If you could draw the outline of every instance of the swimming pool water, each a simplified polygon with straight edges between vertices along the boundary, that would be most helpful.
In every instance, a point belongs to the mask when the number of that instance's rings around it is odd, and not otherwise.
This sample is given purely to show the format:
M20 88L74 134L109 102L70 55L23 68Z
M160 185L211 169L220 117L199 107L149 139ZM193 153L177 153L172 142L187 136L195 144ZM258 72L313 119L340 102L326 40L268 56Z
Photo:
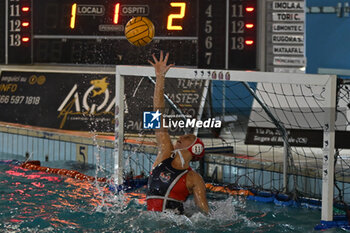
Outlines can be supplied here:
M243 198L231 197L225 195L208 193L209 204L212 212L209 216L204 216L196 210L193 199L188 200L185 205L187 215L183 216L166 213L147 212L145 202L145 190L143 189L130 193L115 195L102 186L57 175L23 169L17 166L0 164L0 231L13 232L304 232L314 232L313 227L319 223L320 211L300 208L284 207L279 207L272 204L259 203L248 201ZM48 162L43 165L52 167L79 168L75 162ZM96 169L92 166L83 168L85 173L94 174ZM324 232L343 232L339 229L332 229Z

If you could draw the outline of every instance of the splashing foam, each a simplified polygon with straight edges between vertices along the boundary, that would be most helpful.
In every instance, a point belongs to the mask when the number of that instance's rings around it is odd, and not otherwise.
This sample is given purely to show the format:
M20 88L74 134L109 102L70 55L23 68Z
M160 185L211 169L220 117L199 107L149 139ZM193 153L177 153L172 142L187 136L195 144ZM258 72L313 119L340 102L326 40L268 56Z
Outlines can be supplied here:
M233 198L231 197L224 200L217 201L215 200L209 202L209 204L211 211L209 215L205 215L198 210L193 199L186 201L185 206L185 215L179 215L169 211L163 213L161 212L148 212L144 211L140 213L138 220L142 222L157 222L157 227L160 229L178 228L178 227L187 229L191 228L200 229L206 228L207 229L211 229L215 226L223 225L238 221L238 216L235 210L233 203Z

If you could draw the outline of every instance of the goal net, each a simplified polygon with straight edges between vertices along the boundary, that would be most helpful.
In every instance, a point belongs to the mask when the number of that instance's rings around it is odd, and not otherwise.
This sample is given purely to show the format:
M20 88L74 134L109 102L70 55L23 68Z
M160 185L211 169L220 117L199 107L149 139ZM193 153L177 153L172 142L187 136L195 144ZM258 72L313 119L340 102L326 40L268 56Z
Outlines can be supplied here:
M157 146L153 130L160 124L167 128L173 140L184 133L192 133L203 139L206 147L206 155L202 162L192 163L192 168L200 172L206 182L226 184L230 187L260 191L283 192L295 199L303 197L322 199L322 220L331 220L333 213L333 198L337 198L344 202L350 202L347 156L349 145L346 141L348 134L348 99L349 90L346 85L337 85L336 76L324 75L291 74L179 68L172 68L167 72L165 84L165 106L162 123L152 114L155 76L153 67L129 66L117 66L116 71L115 168L115 173L120 181L127 176L148 175L157 154ZM335 132L337 132L337 142L335 142Z

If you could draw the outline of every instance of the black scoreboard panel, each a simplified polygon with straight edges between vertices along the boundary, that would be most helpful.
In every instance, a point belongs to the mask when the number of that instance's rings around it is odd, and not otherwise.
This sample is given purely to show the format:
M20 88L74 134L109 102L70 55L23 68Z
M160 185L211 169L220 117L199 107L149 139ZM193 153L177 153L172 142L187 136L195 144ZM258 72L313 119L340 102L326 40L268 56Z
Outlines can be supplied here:
M5 62L5 27L5 17L0 17L0 35L3 35L1 36L0 37L0 64L4 64ZM5 16L5 1L0 1L0 16Z
M140 48L133 47L127 40L120 40L102 39L97 41L92 39L78 39L62 41L61 39L41 39L39 40L34 40L34 61L37 63L60 63L89 64L148 64L147 60L151 59L151 53L156 52L159 50L171 51L170 61L180 65L195 66L196 62L196 54L192 52L197 50L197 42L192 40L186 40L182 41L178 40L154 40L150 45Z
M182 1L160 0L156 1L152 0L104 0L100 1L92 0L33 0L34 21L36 25L34 29L34 34L39 35L95 35L124 36L124 25L134 16L138 15L147 17L154 23L156 30L156 36L196 36L197 20L197 0L180 0ZM175 28L181 26L181 30ZM180 14L183 9L183 15ZM40 8L39 12L35 11ZM171 22L171 26L167 25Z
M178 65L191 66L196 66L196 56L197 40L197 0L175 1L132 0L105 0L97 2L93 0L33 0L33 20L35 24L34 31L34 47L33 58L35 62L43 63L47 62L63 63L124 64L146 64L152 53L158 50L172 51L171 60ZM154 41L146 46L140 48L130 44L124 37L124 26L134 16L146 16L154 23L156 31ZM172 30L172 27L181 27L181 30ZM40 9L40 13L36 13L35 9ZM185 14L180 14L183 9ZM59 35L60 39L54 39Z
M31 0L5 0L5 16L8 16L5 19L5 34L8 38L5 38L5 54L5 63L13 64L27 64L32 62L31 56L32 42L31 44L32 36L32 13Z
M198 62L199 67L214 67L220 69L224 69L225 67L226 33L226 17L222 17L226 15L226 1L224 0L219 1L205 0L201 0L199 9L203 9L199 13L199 21L200 23L198 27L199 31L199 41Z
M230 20L229 41L229 46L228 50L229 52L228 61L230 62L229 69L238 69L241 67L245 67L249 69L254 69L256 66L256 54L257 43L256 39L257 35L257 10L256 12L257 6L256 2L250 1L230 0L229 16Z
M11 64L50 63L79 64L122 64L139 65L146 64L152 53L162 50L171 52L171 61L180 66L188 66L204 68L249 69L256 69L256 24L257 0L126 0L4 0L0 2L5 5L5 10L0 29L5 31L7 36L7 43L0 40L5 55L0 58L0 63ZM152 42L144 47L137 47L129 43L124 36L124 26L133 16L146 16L155 24L155 37ZM254 26L249 29L246 24ZM248 8L253 10L247 12Z

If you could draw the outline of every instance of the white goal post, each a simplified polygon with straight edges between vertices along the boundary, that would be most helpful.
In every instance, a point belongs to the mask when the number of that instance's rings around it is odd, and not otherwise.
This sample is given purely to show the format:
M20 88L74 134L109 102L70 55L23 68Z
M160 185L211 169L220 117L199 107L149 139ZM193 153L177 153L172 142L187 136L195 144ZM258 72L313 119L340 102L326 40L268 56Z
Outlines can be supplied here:
M222 70L179 68L172 68L166 73L166 78L199 79L199 80L220 81L230 82L231 81L264 83L320 86L324 87L323 97L325 99L323 108L325 109L323 127L323 140L322 197L322 220L327 221L333 221L334 164L335 146L335 135L336 97L337 77L334 75L317 75L303 74L277 73L242 71ZM124 93L132 90L124 90L124 76L155 77L154 68L150 66L134 66L118 65L116 68L116 76L115 127L114 168L115 179L119 185L123 182L123 155L124 133Z

